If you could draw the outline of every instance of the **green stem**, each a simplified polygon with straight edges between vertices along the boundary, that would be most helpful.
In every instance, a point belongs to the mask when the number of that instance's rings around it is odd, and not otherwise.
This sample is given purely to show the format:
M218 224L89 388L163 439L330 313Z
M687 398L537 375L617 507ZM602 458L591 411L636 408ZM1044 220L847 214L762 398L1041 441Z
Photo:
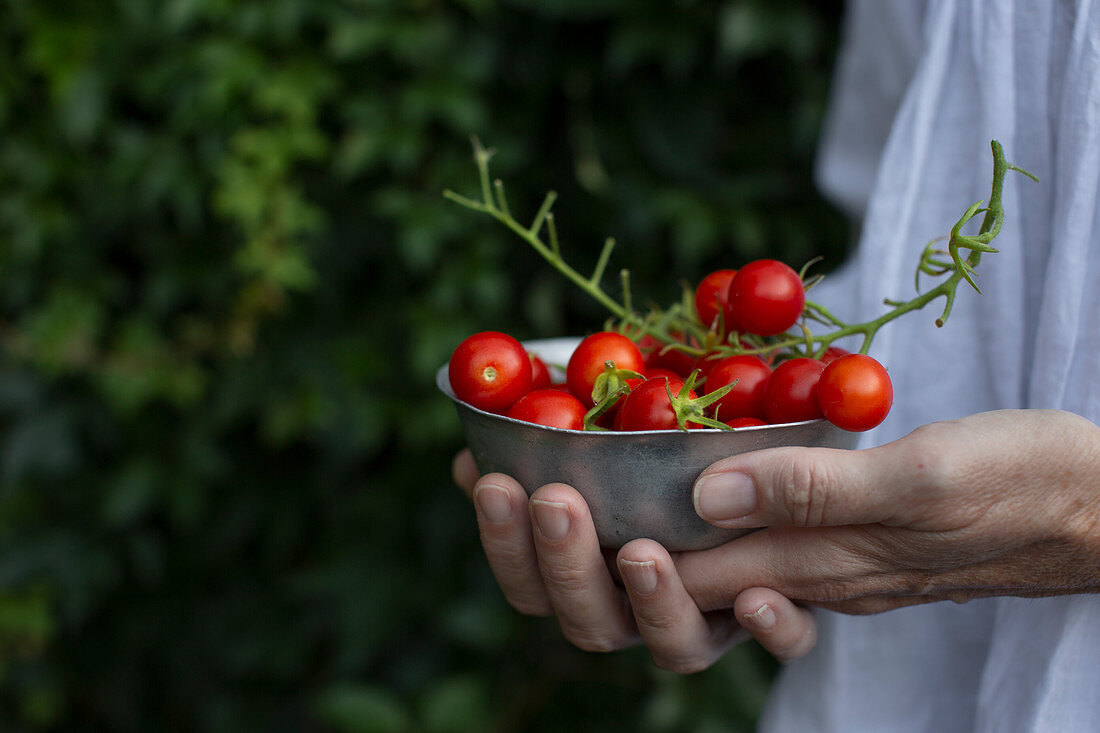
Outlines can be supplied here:
M806 300L805 317L820 322L834 330L815 336L804 324L801 336L788 334L772 340L730 333L728 346L718 346L710 342L725 335L713 336L693 318L694 309L687 303L643 316L633 310L627 270L620 271L625 300L621 303L606 293L600 285L614 245L612 238L606 240L592 275L586 277L569 265L561 255L552 207L557 195L549 192L529 228L522 225L510 214L501 181L491 186L488 165L493 151L484 149L475 136L473 142L482 194L480 202L447 190L444 197L467 208L487 214L511 230L568 279L602 305L625 325L638 329L639 334L649 334L672 348L697 356L709 353L762 353L790 349L819 356L833 342L844 337L862 335L860 353L867 353L875 335L885 324L907 313L921 309L937 298L944 297L945 307L935 325L942 326L949 316L960 282L965 281L980 293L972 275L984 252L996 253L990 243L999 233L1004 220L1002 193L1005 174L1010 169L1036 180L1035 176L1005 160L1002 146L995 140L991 141L994 166L990 198L985 209L980 201L969 207L951 230L948 243L949 261L937 259L930 243L926 246L917 269L917 274L950 275L933 288L908 301L884 301L893 308L872 321L848 325L817 302ZM962 235L961 230L971 220L984 211L983 220L977 235ZM671 334L694 335L702 348L684 344ZM544 222L547 228L549 244L542 241L540 234ZM741 341L747 341L752 348L744 348ZM959 250L968 250L965 259Z
M648 328L641 317L603 291L599 284L614 246L614 240L610 238L606 241L593 275L586 277L569 265L561 256L553 216L550 210L556 196L552 193L548 195L530 227L523 226L508 211L501 181L496 183L497 201L494 201L488 166L493 151L484 149L475 136L473 140L482 193L482 201L478 202L448 190L443 191L444 197L467 208L490 215L515 233L556 269L607 309L618 318L637 326L648 332ZM538 235L544 220L548 226L550 245L545 244Z

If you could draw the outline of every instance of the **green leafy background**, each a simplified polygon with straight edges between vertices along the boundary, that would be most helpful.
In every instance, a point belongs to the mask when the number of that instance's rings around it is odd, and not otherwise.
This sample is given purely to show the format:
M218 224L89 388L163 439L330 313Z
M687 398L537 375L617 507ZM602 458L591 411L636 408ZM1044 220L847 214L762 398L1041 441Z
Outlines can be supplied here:
M559 191L557 218L567 258L589 268L607 234L621 242L611 265L633 268L636 297L667 303L706 271L767 254L798 264L820 253L831 268L846 250L846 223L815 194L810 173L841 13L838 2L577 0L7 0L0 1L0 728L7 730L391 731L750 730L775 669L761 649L745 644L705 673L683 677L655 670L643 649L599 656L570 648L551 619L522 618L506 605L482 557L470 506L449 479L449 461L462 442L452 406L433 388L434 373L461 339L476 330L501 329L525 339L597 329L605 314L505 232L441 198L443 188L477 192L469 134L498 149L493 171L508 182L513 212L532 214L548 188Z

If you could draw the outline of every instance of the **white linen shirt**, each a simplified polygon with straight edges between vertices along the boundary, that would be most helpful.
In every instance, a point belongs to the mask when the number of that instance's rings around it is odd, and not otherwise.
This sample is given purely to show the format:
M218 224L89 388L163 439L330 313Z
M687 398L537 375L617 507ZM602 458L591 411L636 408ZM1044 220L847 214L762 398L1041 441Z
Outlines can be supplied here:
M925 423L1000 408L1061 408L1100 423L1100 221L1100 2L1055 0L857 0L849 4L830 111L822 140L817 176L822 189L863 224L852 261L814 290L814 299L850 321L865 321L884 312L883 298L913 298L913 273L925 243L947 233L968 205L989 196L992 167L990 140L1000 140L1008 160L1038 175L1039 184L1009 171L1004 188L1005 219L996 254L984 255L976 277L982 296L961 285L951 316L942 330L935 327L942 300L889 324L877 335L871 350L891 371L896 403L884 424L864 436L862 445L883 444ZM819 641L812 653L782 669L760 724L763 731L983 731L1100 731L1100 595L1076 595L1042 599L998 598L958 605L944 602L859 617L818 611Z

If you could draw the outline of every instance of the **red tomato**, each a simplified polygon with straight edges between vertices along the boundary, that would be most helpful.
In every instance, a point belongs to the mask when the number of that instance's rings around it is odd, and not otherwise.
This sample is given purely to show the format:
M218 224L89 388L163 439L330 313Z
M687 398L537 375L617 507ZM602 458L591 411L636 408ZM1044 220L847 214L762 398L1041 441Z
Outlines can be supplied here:
M708 377L710 370L721 360L717 358L711 358L714 354L707 354L700 357L694 362L693 370L699 370L700 374L698 379L704 379Z
M682 380L660 377L647 380L633 389L619 404L615 422L615 429L625 431L658 430L679 430L676 414L668 397L669 389L673 396L677 395L684 384ZM689 392L688 396L692 399L696 398L695 392Z
M828 365L822 373L817 390L817 398L824 416L837 427L855 432L868 430L883 422L892 405L892 383L884 367L872 357L861 354L847 354L836 359Z
M626 396L621 396L616 403L612 405L603 412L596 421L597 426L610 430L615 429L615 423L618 411ZM631 392L650 377L646 376L641 378L635 378L631 377L624 380L626 386ZM672 375L673 378L679 379L677 375Z
M653 352L659 348L662 344L654 337L647 333L639 338L636 343L643 356L647 361Z
M660 368L669 370L683 378L689 375L695 367L696 358L682 351L674 349L668 349L665 353L656 355L649 363L649 368Z
M548 388L531 391L519 399L507 413L508 417L545 426L576 430L583 430L583 422L587 409L578 399L568 392Z
M644 374L646 379L651 379L661 377L666 377L672 379L683 380L683 376L669 369L660 367L654 367L650 368L647 368Z
M717 420L727 421L735 418L746 417L764 418L764 406L765 389L771 373L770 368L758 357L751 355L735 355L717 361L708 373L705 385L705 394L709 394L727 385L733 385L732 389L722 398L711 406L712 413Z
M826 349L821 358L822 362L827 365L840 357L852 353L840 347L831 346Z
M795 324L802 312L805 302L805 291L797 272L784 263L774 260L763 259L751 262L740 269L731 281L727 298L726 320L727 328L765 336L776 335L785 331Z
M596 379L605 369L605 362L611 361L618 369L629 370L641 373L645 371L645 363L637 345L629 338L619 333L606 331L593 334L585 338L574 351L567 365L566 380L571 392L587 406L593 406L592 393Z
M521 343L507 334L491 331L476 333L466 339L457 347L450 360L448 370L451 387L459 399L477 408L491 412L504 413L530 388L532 377L531 360Z
M767 425L768 423L761 419L753 417L739 417L734 419L723 421L729 426L733 428L751 427Z
M536 355L531 354L530 357L532 365L532 377L531 390L545 389L551 385L551 376L548 368L544 361Z
M818 382L825 367L822 362L808 358L794 358L780 364L772 373L767 383L764 396L765 418L771 424L787 423L822 418L823 413L818 403L817 394Z
M704 277L695 289L694 302L697 314L702 325L708 329L717 327L716 320L719 314L724 311L728 295L730 283L737 271L733 269L721 269L713 272Z
M669 348L665 350L667 345L647 334L638 343L639 347L643 354L647 370L658 368L667 369L675 373L681 378L685 378L695 367L696 358L677 349ZM675 338L679 339L679 334L672 334Z

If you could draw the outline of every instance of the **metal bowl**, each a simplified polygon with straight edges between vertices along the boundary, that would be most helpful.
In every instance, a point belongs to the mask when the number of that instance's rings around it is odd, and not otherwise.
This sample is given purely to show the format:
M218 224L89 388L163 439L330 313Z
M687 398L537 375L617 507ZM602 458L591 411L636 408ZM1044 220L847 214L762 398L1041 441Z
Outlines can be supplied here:
M446 364L437 373L437 386L454 401L468 446L481 473L500 472L514 477L529 493L546 484L560 481L573 487L586 499L602 547L617 548L636 538L652 538L670 550L696 550L714 547L744 534L746 530L719 529L701 520L693 509L692 490L695 479L710 464L725 457L764 448L790 446L853 448L859 435L844 431L823 420L745 428L729 431L705 429L689 431L586 432L539 426L483 411L458 400L451 389ZM550 365L565 364L579 341L578 337L529 341L523 345Z

